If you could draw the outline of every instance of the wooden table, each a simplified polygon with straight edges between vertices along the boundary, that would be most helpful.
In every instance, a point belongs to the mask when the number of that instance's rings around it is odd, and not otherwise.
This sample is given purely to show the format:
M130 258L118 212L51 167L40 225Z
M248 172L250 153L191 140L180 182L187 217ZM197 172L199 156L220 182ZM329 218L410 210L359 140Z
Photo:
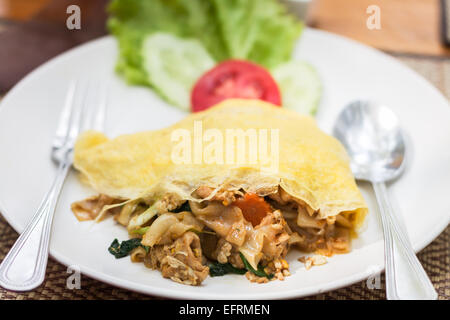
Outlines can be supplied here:
M396 53L450 57L450 48L444 46L441 37L441 11L440 0L314 0L308 15L308 22L310 26L346 36L382 50ZM380 10L380 29L369 29L366 24L371 14L367 13L367 9L375 4Z

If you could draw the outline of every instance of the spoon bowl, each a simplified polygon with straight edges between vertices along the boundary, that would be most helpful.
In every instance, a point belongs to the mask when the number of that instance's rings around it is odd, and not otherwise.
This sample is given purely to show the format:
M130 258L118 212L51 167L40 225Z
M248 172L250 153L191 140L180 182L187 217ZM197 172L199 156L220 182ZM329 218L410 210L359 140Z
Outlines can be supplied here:
M355 101L348 105L339 115L334 128L333 134L345 147L351 159L351 168L354 174L357 179L378 182L393 180L401 174L404 168L405 158L405 140L402 133L397 116L389 108L372 102L360 101Z

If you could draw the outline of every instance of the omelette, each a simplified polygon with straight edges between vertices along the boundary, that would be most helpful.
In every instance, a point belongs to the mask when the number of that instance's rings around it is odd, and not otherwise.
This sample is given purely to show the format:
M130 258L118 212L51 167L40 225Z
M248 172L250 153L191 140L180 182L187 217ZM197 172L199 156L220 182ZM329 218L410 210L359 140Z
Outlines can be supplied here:
M80 172L80 179L88 184L96 191L96 195L72 204L72 210L79 220L100 220L111 215L120 224L127 228L130 239L121 243L115 239L108 250L118 258L130 254L132 262L143 262L148 268L160 270L163 276L183 284L198 285L209 275L220 276L229 273L244 274L251 281L260 283L275 279L284 279L289 273L289 265L285 259L288 250L295 249L325 256L350 252L352 239L361 225L368 210L349 167L349 159L344 148L336 139L320 130L313 118L258 100L229 99L205 111L189 115L178 123L164 129L124 135L111 139L99 132L89 131L79 136L74 153L74 167Z

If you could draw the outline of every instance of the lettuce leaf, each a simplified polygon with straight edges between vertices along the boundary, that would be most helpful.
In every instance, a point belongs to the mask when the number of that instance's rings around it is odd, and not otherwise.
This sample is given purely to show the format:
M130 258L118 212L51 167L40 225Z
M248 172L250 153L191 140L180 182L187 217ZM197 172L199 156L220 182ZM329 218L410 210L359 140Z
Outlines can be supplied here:
M218 36L219 32L218 22L215 18L214 11L211 1L205 0L112 0L108 8L110 16L107 27L112 34L117 37L119 44L119 58L116 68L119 73L123 75L128 82L132 84L150 85L143 67L143 58L141 52L141 47L146 36L154 32L167 32L180 37L197 38L216 60L222 60L227 57L222 38Z
M134 84L152 86L143 67L142 44L147 35L156 32L166 32L182 38L195 38L202 44L216 61L220 61L231 58L246 59L262 65L268 68L272 68L289 59L295 43L303 28L302 24L286 13L285 7L276 0L112 0L108 8L109 15L108 28L113 35L119 40L119 56L116 69L130 84Z
M277 1L273 0L213 0L216 10L217 16L220 22L221 31L226 45L229 57L250 60L266 67L271 68L290 59L292 51L296 41L300 35L303 28L302 23L298 22L292 16L288 15L284 6Z

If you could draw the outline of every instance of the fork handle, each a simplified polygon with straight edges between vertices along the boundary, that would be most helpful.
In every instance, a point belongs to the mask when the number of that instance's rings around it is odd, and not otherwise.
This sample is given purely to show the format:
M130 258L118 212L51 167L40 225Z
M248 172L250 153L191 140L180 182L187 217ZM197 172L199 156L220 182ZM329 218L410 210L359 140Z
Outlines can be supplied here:
M0 266L0 286L13 291L26 291L31 290L39 286L44 281L47 262L48 258L49 242L53 217L57 201L62 187L70 167L71 163L67 154L66 161L61 161L58 167L56 176L51 187L31 221L19 237L3 261Z
M384 183L374 182L373 185L380 210L384 237L385 254L386 276L386 289L387 299L391 300L414 299L437 299L437 294L430 280L414 252L405 228L401 223L401 219L397 218L389 202L386 187Z

